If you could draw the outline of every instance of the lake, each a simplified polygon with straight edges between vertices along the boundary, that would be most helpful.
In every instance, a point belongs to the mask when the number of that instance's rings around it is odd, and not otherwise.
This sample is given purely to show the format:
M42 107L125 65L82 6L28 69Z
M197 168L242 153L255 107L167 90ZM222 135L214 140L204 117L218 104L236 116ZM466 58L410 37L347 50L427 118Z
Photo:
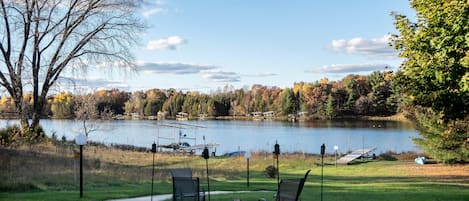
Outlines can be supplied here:
M333 146L338 146L341 153L351 150L359 149L363 147L377 147L376 154L388 151L401 152L411 151L418 152L422 151L411 140L419 135L411 124L403 122L385 121L342 120L326 121L293 122L281 121L247 121L225 120L189 121L173 121L167 120L163 121L147 120L117 120L113 121L106 121L92 122L91 128L98 129L91 133L88 139L106 144L125 144L151 148L151 143L168 144L178 141L182 137L180 142L187 142L191 144L216 143L220 145L216 148L217 155L240 150L249 151L265 151L272 152L274 143L278 142L282 152L294 152L319 153L321 144L326 144L326 153L334 153ZM60 140L63 135L69 140L74 139L82 129L82 122L71 120L41 120L41 124L48 135L55 133ZM16 120L0 120L0 127L16 123Z

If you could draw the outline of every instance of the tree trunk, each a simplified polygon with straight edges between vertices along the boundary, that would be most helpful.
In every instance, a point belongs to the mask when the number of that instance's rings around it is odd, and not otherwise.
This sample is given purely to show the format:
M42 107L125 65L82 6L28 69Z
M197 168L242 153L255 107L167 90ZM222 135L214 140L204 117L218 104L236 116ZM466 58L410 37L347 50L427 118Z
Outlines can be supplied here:
M23 132L25 131L29 128L30 124L29 123L29 119L27 113L24 108L23 105L24 105L24 101L21 95L20 97L16 96L12 96L14 100L15 104L16 112L19 116L20 121L20 125L23 131L22 133L23 137L25 133Z
M39 111L35 109L34 110L32 116L32 121L30 126L30 130L32 130L36 128L38 125L39 127L39 122L41 117L42 109L39 110L41 111ZM35 135L37 135L36 133Z
M41 97L37 99L34 99L33 109L32 114L32 121L30 126L30 130L33 131L34 131L35 128L39 126L39 124L42 114L44 110L44 105L45 95L43 97L41 94ZM41 137L41 134L39 133L33 133L34 137L34 139L37 139ZM47 94L47 91L43 91L48 89L44 87L42 94Z

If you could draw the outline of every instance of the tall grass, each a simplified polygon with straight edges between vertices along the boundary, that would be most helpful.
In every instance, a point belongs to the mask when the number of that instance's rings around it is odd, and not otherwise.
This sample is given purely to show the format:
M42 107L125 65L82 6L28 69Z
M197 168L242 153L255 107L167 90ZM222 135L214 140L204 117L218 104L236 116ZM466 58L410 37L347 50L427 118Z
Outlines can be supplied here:
M435 164L421 166L408 159L414 156L411 154L399 155L388 153L394 160L366 161L347 166L334 167L334 157L330 156L326 157L324 175L326 200L469 200L469 165L448 166ZM77 200L78 192L75 167L78 167L78 161L73 157L77 147L70 143L60 143L55 146L51 143L10 149L0 148L0 200ZM85 200L102 200L112 198L149 195L151 185L152 153L147 152L123 150L101 146L87 145L84 150L84 160ZM261 190L276 191L276 179L267 178L264 172L265 168L274 162L271 153L253 153L250 162L251 173L250 188L246 188L246 159L242 157L218 157L209 159L211 190ZM201 185L206 189L205 160L199 156L176 153L155 153L155 190L157 194L172 193L169 169L186 167L193 169L194 175L201 178ZM312 169L303 193L302 200L318 200L320 179L320 156L305 154L281 154L280 159L280 178L301 177L307 169ZM241 198L245 200L256 200L261 197L271 198L273 193L247 193L227 195L214 195L212 200L232 200L232 198Z

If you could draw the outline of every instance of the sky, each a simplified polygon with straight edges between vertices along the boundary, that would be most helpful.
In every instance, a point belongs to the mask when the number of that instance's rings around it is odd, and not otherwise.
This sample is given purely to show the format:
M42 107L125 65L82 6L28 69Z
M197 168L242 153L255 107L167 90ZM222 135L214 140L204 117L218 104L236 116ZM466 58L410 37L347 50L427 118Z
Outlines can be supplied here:
M397 69L402 61L397 55L397 51L388 45L389 34L397 34L390 13L394 11L409 16L415 15L407 0L366 0L344 1L333 0L325 1L299 0L170 0L150 0L149 4L142 7L138 14L150 27L139 40L141 44L133 49L138 68L137 72L110 71L103 69L89 71L81 81L81 85L96 89L106 89L117 88L128 91L145 90L154 88L167 89L172 88L183 91L197 91L209 93L230 85L237 89L258 84L283 88L292 87L295 82L314 82L325 77L331 80L339 80L348 74L367 74L377 70L383 70L387 67Z

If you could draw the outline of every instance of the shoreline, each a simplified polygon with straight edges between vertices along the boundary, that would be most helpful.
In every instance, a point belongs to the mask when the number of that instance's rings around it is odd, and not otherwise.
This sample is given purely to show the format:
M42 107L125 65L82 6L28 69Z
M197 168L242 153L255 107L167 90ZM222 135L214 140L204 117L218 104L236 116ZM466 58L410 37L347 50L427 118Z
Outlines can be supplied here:
M315 121L322 121L333 120L331 121L340 120L357 120L380 121L387 121L408 122L412 122L401 113L392 115L388 116L367 116L363 115L351 116L339 116L331 119L323 118L314 115L291 118L287 116L260 117L246 116L211 116L202 118L196 117L188 117L187 119L188 121L199 120L232 120L255 121L291 121L295 122L308 121L314 122ZM166 120L178 120L178 119L174 117L164 118L157 118L154 116L145 116L136 118L128 115L125 116L119 115L113 117L109 120L153 120L157 121ZM0 119L5 120L17 120L20 119L16 116L6 116L0 115ZM55 118L45 117L40 119L59 120L73 120L73 118ZM180 121L187 121L186 120L179 120Z

